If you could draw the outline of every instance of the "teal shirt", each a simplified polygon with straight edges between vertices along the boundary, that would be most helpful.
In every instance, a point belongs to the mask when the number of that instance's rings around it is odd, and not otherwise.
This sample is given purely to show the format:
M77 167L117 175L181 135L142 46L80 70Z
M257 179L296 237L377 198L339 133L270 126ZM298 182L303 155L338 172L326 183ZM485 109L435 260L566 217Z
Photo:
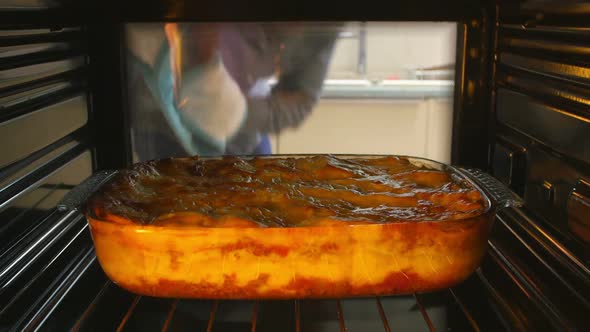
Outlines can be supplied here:
M133 55L129 53L129 65L134 67L133 69L141 73L146 85L150 91L179 142L189 155L200 155L207 156L223 154L225 148L223 143L216 140L206 133L199 127L191 125L183 116L176 106L174 98L174 80L169 63L170 63L170 51L167 45L164 45L156 59L152 68ZM185 74L186 79L190 80L192 76L200 75L201 68L195 68Z

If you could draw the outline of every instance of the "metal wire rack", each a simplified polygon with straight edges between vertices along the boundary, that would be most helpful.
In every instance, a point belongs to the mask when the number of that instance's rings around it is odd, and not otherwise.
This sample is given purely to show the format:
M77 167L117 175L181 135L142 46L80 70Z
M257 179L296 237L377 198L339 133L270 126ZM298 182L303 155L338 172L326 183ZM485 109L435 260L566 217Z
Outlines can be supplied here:
M481 331L480 327L471 313L451 289L431 294L415 294L408 296L343 299L273 301L191 300L153 298L130 294L119 288L108 280L94 299L79 318L72 331L101 330L128 331L249 331L253 332L276 331L386 331L429 331L460 330ZM448 324L451 319L456 323L461 320L461 324Z

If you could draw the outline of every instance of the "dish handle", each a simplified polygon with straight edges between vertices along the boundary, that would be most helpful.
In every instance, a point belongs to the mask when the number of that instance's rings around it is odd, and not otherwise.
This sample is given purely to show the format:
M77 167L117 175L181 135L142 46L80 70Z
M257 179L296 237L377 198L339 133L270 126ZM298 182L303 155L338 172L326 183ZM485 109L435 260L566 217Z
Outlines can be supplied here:
M479 169L471 168L455 167L458 171L477 185L488 195L496 209L508 208L511 207L521 207L524 205L524 201L504 184L489 174Z
M66 194L57 206L58 210L73 210L80 209L87 199L103 185L111 179L118 171L107 170L105 171L100 171L95 173L71 190Z

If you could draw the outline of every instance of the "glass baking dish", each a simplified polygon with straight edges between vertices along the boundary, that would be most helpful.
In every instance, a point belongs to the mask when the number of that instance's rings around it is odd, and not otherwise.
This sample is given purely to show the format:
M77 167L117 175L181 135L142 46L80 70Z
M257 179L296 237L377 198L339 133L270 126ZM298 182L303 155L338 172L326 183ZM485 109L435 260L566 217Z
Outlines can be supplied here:
M405 157L412 163L444 171L473 185L484 198L486 206L481 214L461 220L418 220L381 224L351 224L344 222L336 226L245 228L214 228L143 225L131 222L120 223L102 220L88 207L84 208L99 262L108 277L119 286L138 294L160 297L217 299L282 299L327 298L418 293L438 290L453 286L467 278L479 265L487 249L487 241L496 211L501 208L520 205L522 201L494 178L478 170L458 168L422 158ZM106 182L113 172L100 173L86 185L87 196ZM379 158L385 156L349 155L338 158ZM313 155L290 155L288 157L309 157ZM261 158L287 157L282 155Z

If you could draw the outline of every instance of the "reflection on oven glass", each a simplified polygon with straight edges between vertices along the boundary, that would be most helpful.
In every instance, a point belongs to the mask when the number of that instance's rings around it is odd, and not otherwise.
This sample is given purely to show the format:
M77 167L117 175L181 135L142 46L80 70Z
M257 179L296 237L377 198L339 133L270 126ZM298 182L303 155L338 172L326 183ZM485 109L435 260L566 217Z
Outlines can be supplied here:
M456 27L454 23L435 22L377 23L370 22L308 23L157 23L127 24L126 31L128 105L130 113L134 161L193 155L241 155L285 153L364 153L417 155L448 163L450 154Z

